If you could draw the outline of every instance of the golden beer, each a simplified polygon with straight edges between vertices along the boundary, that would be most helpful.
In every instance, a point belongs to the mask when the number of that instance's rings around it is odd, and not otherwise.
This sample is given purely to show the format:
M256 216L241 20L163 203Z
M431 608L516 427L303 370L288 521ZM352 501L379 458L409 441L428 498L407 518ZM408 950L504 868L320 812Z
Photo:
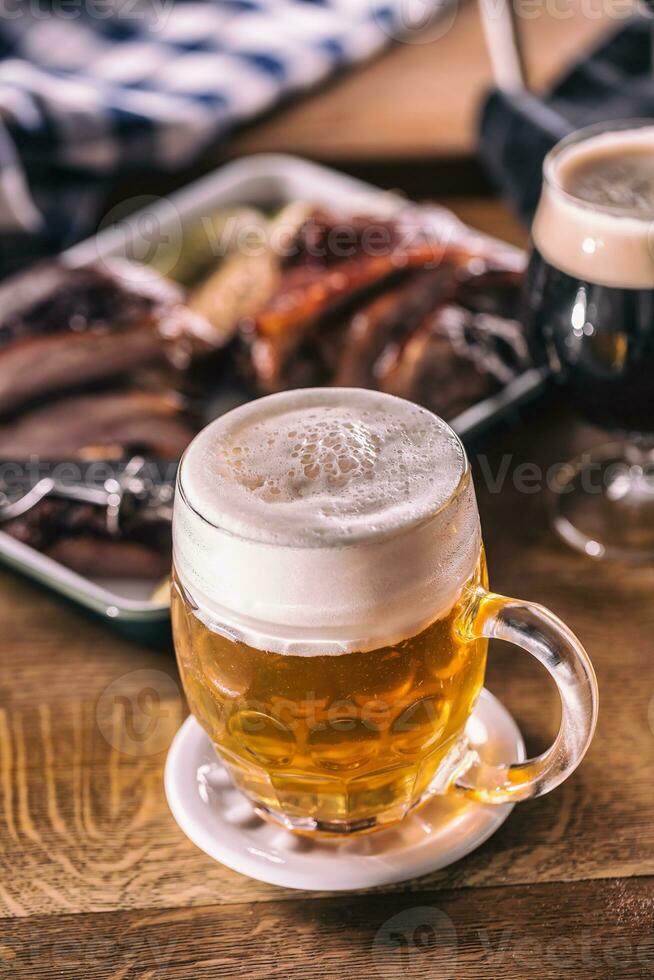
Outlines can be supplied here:
M485 559L469 464L458 437L442 420L412 403L370 390L329 388L284 392L243 405L213 422L194 439L180 464L174 509L172 615L176 653L189 705L235 783L261 814L297 832L341 834L371 830L398 822L415 806L432 795L455 790L487 802L504 803L539 794L564 779L585 752L596 715L594 679L585 654L572 635L545 609L488 593ZM519 643L545 664L562 691L563 728L551 750L536 759L509 765L489 764L466 739L465 728L483 684L488 640L491 635Z
M176 575L173 580L172 611L178 661L190 709L206 730L238 787L264 810L295 819L307 819L323 826L344 824L350 827L398 820L425 795L446 756L454 754L483 682L488 640L466 640L464 619L470 608L470 592L487 581L483 553L477 567L449 613L414 636L393 645L342 654L298 656L259 650L213 630L197 616Z

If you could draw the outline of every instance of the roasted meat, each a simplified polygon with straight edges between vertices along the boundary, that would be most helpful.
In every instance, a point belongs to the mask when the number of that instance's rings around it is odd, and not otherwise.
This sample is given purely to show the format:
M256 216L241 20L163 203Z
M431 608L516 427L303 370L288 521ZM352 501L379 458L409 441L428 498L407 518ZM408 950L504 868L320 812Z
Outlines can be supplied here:
M258 314L241 319L240 334L249 352L251 367L259 390L268 392L288 388L286 372L297 354L302 361L305 342L313 343L323 325L333 326L335 319L350 316L357 304L368 299L383 288L401 281L411 269L437 269L444 260L464 259L464 251L455 246L449 247L424 233L417 235L397 221L382 220L361 216L344 221L334 216L318 211L300 227L294 244L284 259L278 287Z
M141 267L125 262L103 263L74 270L58 264L42 265L0 286L0 414L15 413L27 403L43 396L127 373L145 365L168 362L183 369L193 356L211 349L212 335L206 320L183 305L183 294L176 285L159 278L144 278Z
M299 228L292 250L283 262L278 287L258 314L243 318L239 327L245 366L260 393L318 384L366 386L392 391L421 402L449 418L500 387L525 366L527 358L521 330L516 320L521 274L514 253L465 234L458 226L452 235L441 237L433 225L417 226L415 220L357 217L344 221L319 210Z
M142 579L158 579L166 573L170 564L171 535L169 523L133 522L125 531L121 538L112 537L108 532L103 511L95 506L48 497L23 516L2 525L2 529L17 539L72 568L81 574L106 577L128 577Z
M137 452L150 456L175 459L179 457L193 436L195 430L188 417L183 403L177 395L126 390L72 396L26 413L0 427L0 458L20 460L35 456L57 459L89 458L93 457L119 459Z
M345 217L297 203L268 223L258 214L246 219L261 237L230 252L204 282L192 287L187 308L177 287L161 279L143 283L139 267L98 265L74 271L51 263L0 288L0 431L0 459L23 460L30 458L124 460L135 453L159 459L178 460L198 425L180 396L180 389L212 399L233 389L240 399L245 388L260 393L312 385L368 386L409 398L450 419L499 389L527 364L526 349L517 317L521 273L513 253L496 248L438 212L407 211L394 218L359 215ZM103 509L50 497L3 529L85 574L157 578L166 572L170 551L169 527L137 522L109 534Z
M166 386L181 381L182 371L193 358L216 347L206 319L185 307L180 289L162 279L142 278L142 268L121 262L110 266L105 263L74 270L58 264L44 265L0 287L0 416L0 457L17 462L31 458L121 460L136 454L177 460L196 431L182 398ZM2 525L3 530L84 574L157 578L166 572L170 559L170 528L163 520L155 524L134 522L110 535L102 508L49 496L22 516Z
M380 390L415 401L444 418L451 419L472 405L490 395L500 387L497 378L482 368L474 354L474 349L453 345L447 323L447 316L439 313L420 327L404 344L393 351L388 351L386 357L378 362L376 384Z
M451 267L447 265L434 270L423 270L411 271L396 287L389 289L356 311L349 320L340 340L338 361L332 380L333 385L375 387L377 383L377 363L390 346L398 345L417 328L434 308L453 295L455 288Z
M446 419L450 419L500 389L528 364L528 354L522 329L517 320L465 306L498 309L497 303L482 301L488 294L479 282L471 292L469 279L456 295L457 302L445 303L429 315L404 343L388 347L375 365L375 383L380 389L418 402ZM507 289L511 301L517 291L517 280L495 270L487 274L490 282Z

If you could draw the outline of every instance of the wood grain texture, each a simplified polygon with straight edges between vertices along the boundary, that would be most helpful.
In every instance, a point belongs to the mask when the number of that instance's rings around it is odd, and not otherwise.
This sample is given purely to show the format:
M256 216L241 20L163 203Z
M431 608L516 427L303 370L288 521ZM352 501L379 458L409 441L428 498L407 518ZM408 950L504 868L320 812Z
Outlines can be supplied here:
M330 980L409 977L444 980L466 977L499 980L560 980L564 978L645 978L654 974L653 885L651 878L604 882L602 902L598 902L595 883L579 882L562 890L553 884L529 886L516 891L504 888L367 896L266 903L170 910L156 913L126 912L14 920L4 932L0 949L0 976L47 980L56 975L94 980L121 980L132 977L219 978Z
M299 893L247 880L204 857L178 830L165 804L161 777L166 748L185 713L172 652L149 650L118 636L40 588L3 569L0 578L0 977L234 977L448 976L430 945L402 940L375 959L374 938L387 918L406 910L437 907L451 918L457 933L458 977L637 977L654 975L651 946L654 929L654 778L653 567L594 564L560 545L548 528L541 494L519 491L520 466L526 462L546 468L603 439L549 399L476 444L471 452L494 589L547 604L577 631L592 656L600 682L601 706L597 736L580 770L548 797L518 806L501 830L479 850L454 866L421 879L358 896ZM491 653L487 684L515 714L531 751L541 751L556 730L559 708L549 678L522 652L497 643ZM489 230L510 228L503 211L488 204L476 214ZM425 923L412 912L394 932L423 936ZM475 206L456 201L469 221Z
M146 650L119 638L33 586L3 572L0 688L5 694L0 715L2 858L0 905L5 916L200 905L296 897L263 884L254 883L211 862L183 837L170 817L161 788L165 750L184 714L172 654ZM654 738L649 722L654 687L644 669L651 663L653 569L595 565L568 551L554 539L545 522L540 494L519 494L512 482L521 463L537 461L542 466L567 458L576 446L597 438L590 431L571 426L568 416L552 410L494 438L473 454L493 585L498 590L548 604L578 632L594 658L603 701L597 737L581 769L559 789L543 799L519 806L498 834L477 852L455 866L392 890L420 891L428 889L600 879L654 873L654 821L652 817ZM519 651L497 644L492 654L487 683L514 712L533 752L544 748L558 721L557 699L544 673ZM136 718L140 726L154 724L152 739L130 731L129 709L146 685L162 694L154 717ZM506 459L511 461L500 493L485 487L485 473L497 478ZM100 709L109 697L109 715Z

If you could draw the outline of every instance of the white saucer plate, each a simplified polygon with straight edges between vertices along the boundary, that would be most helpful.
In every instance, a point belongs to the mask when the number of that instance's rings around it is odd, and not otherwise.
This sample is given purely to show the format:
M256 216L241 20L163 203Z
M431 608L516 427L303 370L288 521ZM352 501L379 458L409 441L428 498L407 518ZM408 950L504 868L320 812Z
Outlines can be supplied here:
M506 821L513 805L484 805L449 795L434 797L393 828L349 839L314 839L296 835L258 817L247 800L233 785L205 732L191 715L183 724L170 747L165 769L165 790L170 809L183 832L210 857L237 872L274 885L307 890L345 891L400 882L438 870L464 857L488 839ZM484 689L468 722L467 733L483 760L492 763L523 761L526 755L522 736L512 716L494 696Z

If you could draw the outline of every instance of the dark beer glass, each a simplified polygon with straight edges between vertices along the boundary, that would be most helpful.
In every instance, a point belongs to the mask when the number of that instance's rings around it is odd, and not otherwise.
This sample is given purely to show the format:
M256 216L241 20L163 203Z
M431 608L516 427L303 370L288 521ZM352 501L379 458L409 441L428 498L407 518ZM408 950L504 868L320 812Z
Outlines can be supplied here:
M544 160L542 194L532 228L533 251L526 280L526 317L531 347L538 361L548 363L555 380L586 419L613 434L612 443L584 453L561 468L549 496L553 526L567 543L593 558L652 559L654 553L654 120L629 120L584 128L561 141Z

